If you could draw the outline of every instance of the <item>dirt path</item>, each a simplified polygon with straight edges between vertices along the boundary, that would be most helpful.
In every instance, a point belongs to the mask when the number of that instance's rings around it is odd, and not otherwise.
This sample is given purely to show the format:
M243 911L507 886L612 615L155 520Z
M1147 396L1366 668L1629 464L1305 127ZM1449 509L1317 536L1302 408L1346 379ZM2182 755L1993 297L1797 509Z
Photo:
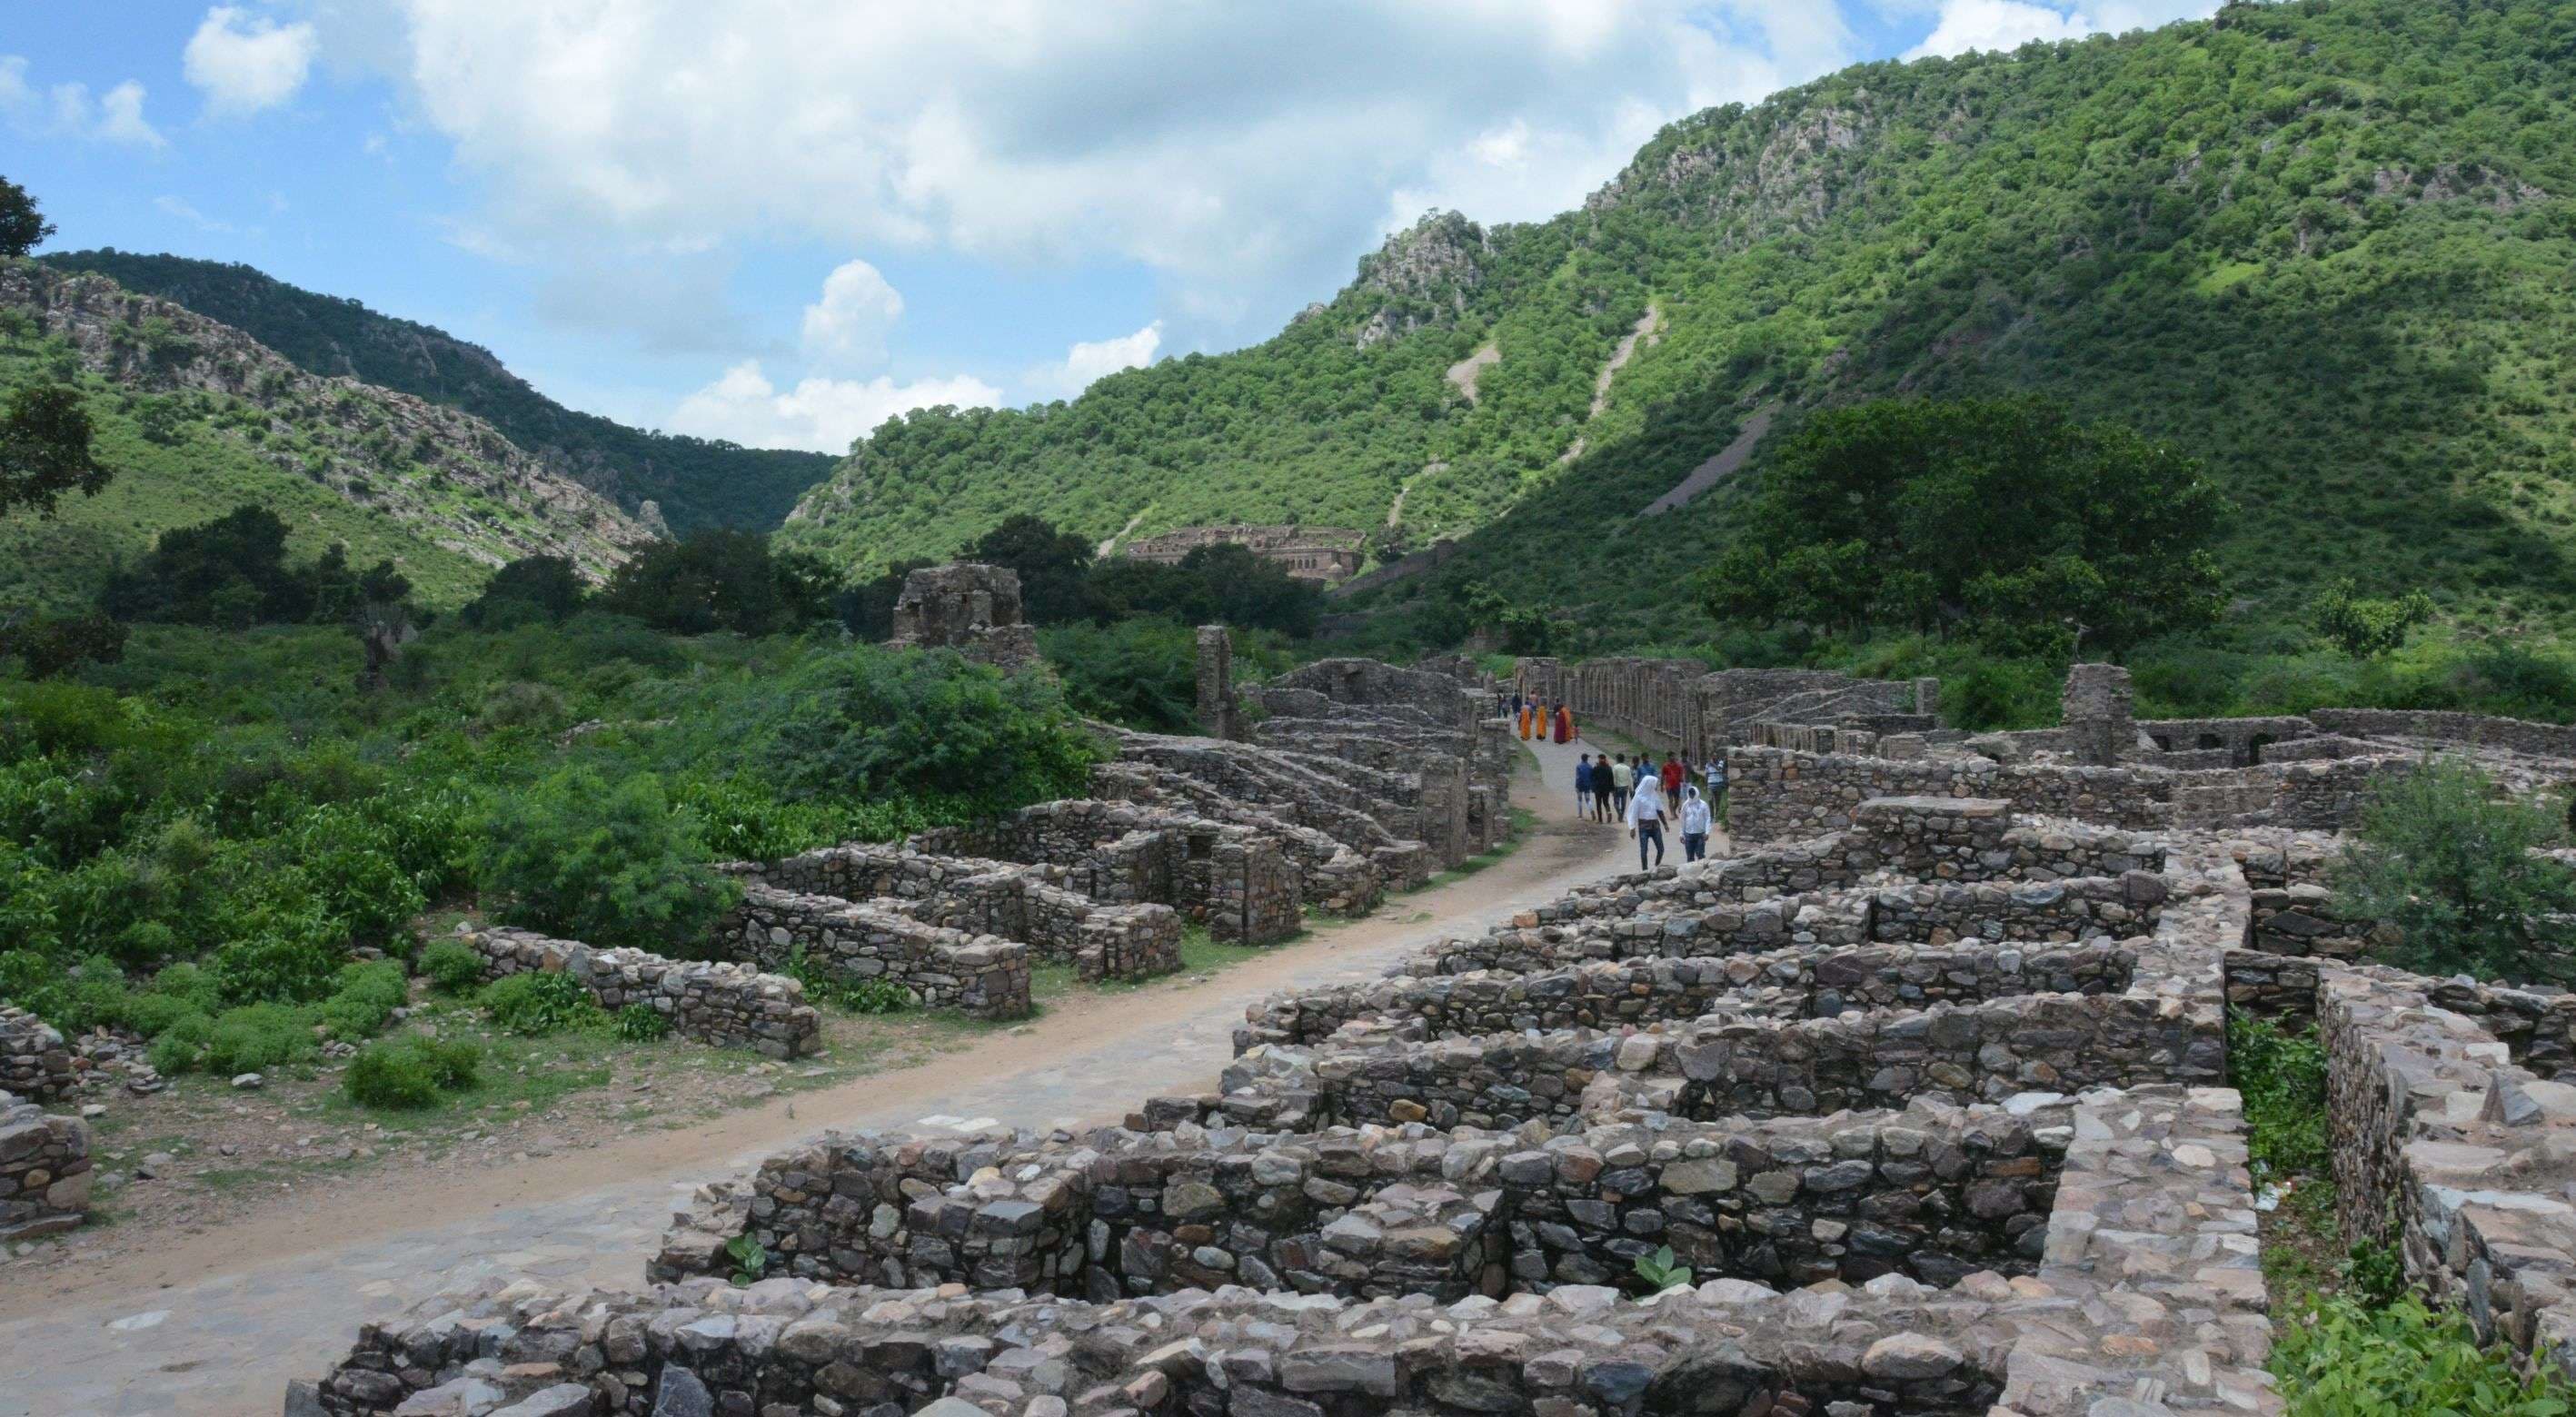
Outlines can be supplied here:
M1472 932L1623 865L1628 844L1613 828L1572 821L1571 768L1582 742L1561 747L1533 743L1545 775L1521 773L1515 801L1539 814L1538 830L1516 853L1478 873L1388 903L1370 919L1319 929L1298 943L1193 983L1180 979L1131 993L1067 997L1037 1021L914 1066L738 1112L686 1130L645 1134L500 1170L462 1172L338 1191L93 1265L14 1274L0 1298L0 1353L11 1354L0 1414L135 1413L275 1413L288 1378L316 1375L349 1345L359 1322L396 1313L444 1287L501 1273L632 1286L671 1209L699 1182L747 1169L761 1156L828 1127L1030 1126L1117 1121L1149 1094L1206 1089L1231 1053L1231 1034L1247 1006L1278 989L1373 977L1410 950L1445 935Z

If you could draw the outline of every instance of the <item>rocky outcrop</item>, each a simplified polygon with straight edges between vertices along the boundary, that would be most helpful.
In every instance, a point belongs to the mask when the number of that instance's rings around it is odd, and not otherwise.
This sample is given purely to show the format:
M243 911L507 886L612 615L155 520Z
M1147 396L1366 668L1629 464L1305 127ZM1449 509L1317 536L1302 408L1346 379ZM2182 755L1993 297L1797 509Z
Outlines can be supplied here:
M351 379L311 375L251 337L169 301L133 294L101 275L66 274L32 261L0 262L0 308L30 318L38 334L64 342L84 368L143 394L211 394L264 416L262 440L243 439L246 450L411 529L424 540L492 565L532 554L563 557L597 580L653 534L613 503L514 445L487 422L453 408ZM238 436L227 419L223 436Z

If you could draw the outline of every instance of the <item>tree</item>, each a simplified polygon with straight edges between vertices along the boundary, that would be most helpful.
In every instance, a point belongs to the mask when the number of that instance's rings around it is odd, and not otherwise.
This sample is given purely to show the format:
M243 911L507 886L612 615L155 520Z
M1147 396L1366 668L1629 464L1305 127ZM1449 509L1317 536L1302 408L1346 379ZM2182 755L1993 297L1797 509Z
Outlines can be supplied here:
M644 546L614 571L598 600L601 608L679 635L726 631L751 636L794 631L830 616L835 587L828 566L804 552L774 553L765 534L720 529L696 532L679 541L658 541Z
M1750 505L1742 541L1699 578L1702 603L1716 619L1759 623L1802 622L1839 630L2059 625L2077 645L2116 651L2149 636L2209 625L2223 604L2213 556L2224 503L2193 459L2113 425L2075 423L2060 406L2031 397L1983 400L1885 400L1813 414L1789 440Z
M481 826L473 877L488 903L508 922L603 946L631 945L664 952L703 943L706 932L738 897L738 887L712 870L692 817L672 807L657 776L639 773L611 786L586 766L561 769L528 791L500 793Z
M121 660L128 628L105 615L89 612L75 615L34 614L20 618L0 617L0 656L19 657L29 679L45 679L83 663L115 663Z
M55 233L56 228L43 217L36 201L24 187L0 177L0 257L22 258Z
M890 638L893 632L893 611L911 572L935 564L927 560L905 559L893 563L879 576L846 588L835 597L837 613L854 638L868 643L878 643Z
M50 517L63 494L76 491L91 497L105 487L113 475L92 457L93 426L78 390L64 384L40 384L21 387L10 394L0 418L0 514L31 506L41 515Z
M2548 810L2498 793L2495 784L2475 767L2446 758L2428 758L2407 775L2383 784L2366 807L2333 871L2337 912L2347 918L2387 922L2402 936L2384 954L2408 970L2437 975L2466 971L2485 978L2576 980L2576 961L2566 953L2567 917L2576 913L2576 872L2530 849L2549 844L2557 825Z
M1091 545L1078 536L1061 532L1041 517L1023 514L1007 518L967 548L967 559L1010 569L1019 576L1025 619L1034 625L1064 624L1094 613L1086 579L1094 561Z
M2308 620L2317 633L2350 658L2379 658L2400 649L2413 627L2430 620L2435 612L2432 601L2420 588L2393 598L2360 598L2354 581L2346 577L2331 583L2310 601Z
M589 589L567 558L541 555L515 559L496 571L481 593L460 612L467 624L478 628L501 629L534 622L559 624L578 612Z

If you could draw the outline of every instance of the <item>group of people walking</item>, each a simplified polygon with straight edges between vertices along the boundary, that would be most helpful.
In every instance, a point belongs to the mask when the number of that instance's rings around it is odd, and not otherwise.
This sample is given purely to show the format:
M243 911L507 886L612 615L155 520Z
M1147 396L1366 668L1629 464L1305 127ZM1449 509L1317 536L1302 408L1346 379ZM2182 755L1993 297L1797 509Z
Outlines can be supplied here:
M1574 740L1576 733L1570 707L1561 702L1549 705L1516 693L1512 699L1520 740L1529 741L1535 736L1538 741L1565 744Z
M1697 769L1698 784L1677 755L1668 753L1659 766L1643 753L1636 756L1586 753L1579 759L1575 774L1578 815L1598 821L1622 820L1638 843L1641 869L1663 863L1665 825L1677 826L1688 863L1705 859L1706 843L1713 827L1725 825L1728 794L1728 767L1722 752Z

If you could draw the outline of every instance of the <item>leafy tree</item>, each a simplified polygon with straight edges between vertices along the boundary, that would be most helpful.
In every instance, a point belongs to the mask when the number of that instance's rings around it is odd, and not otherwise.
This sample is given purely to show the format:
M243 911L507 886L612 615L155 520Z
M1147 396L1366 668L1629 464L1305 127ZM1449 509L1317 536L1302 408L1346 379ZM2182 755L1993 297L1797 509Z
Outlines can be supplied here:
M2213 546L2224 503L2191 458L2113 426L2078 423L2060 406L2034 398L1883 401L1811 414L1762 480L1743 542L1699 578L1704 604L1721 621L1805 620L1841 630L1946 628L1973 624L2066 626L2076 641L2119 650L2145 637L2208 625L2222 606Z
M41 515L51 515L63 495L74 490L91 497L106 486L113 474L95 461L92 452L93 426L78 390L63 384L34 384L12 390L0 415L0 515L31 506Z
M461 611L465 622L479 628L503 629L531 623L559 624L580 610L589 589L568 559L540 555L518 558L495 572L479 596Z
M0 257L21 258L55 233L56 228L43 217L37 202L21 185L0 177Z
M0 617L0 656L17 656L31 679L46 679L83 663L113 664L121 659L128 634L125 626L104 615L92 612L69 615L33 614L15 618Z
M2309 616L2311 627L2344 654L2356 658L2380 658L2402 647L2411 629L2433 618L2434 608L2431 598L2418 588L2393 598L2360 598L2354 581L2345 577L2329 584L2310 601Z
M313 563L297 566L287 561L288 526L267 508L246 505L211 521L164 532L142 562L112 575L101 596L101 608L118 620L181 623L236 629L262 623L353 624L370 608L405 604L411 583L385 558L360 571L349 563L346 547L335 542Z
M1025 619L1036 625L1062 624L1091 615L1093 608L1086 578L1094 559L1091 545L1080 537L1061 532L1041 517L1022 514L1009 517L974 542L967 550L966 559L1008 568L1019 576Z
M2576 962L2565 953L2566 917L2576 912L2576 872L2530 850L2550 843L2557 825L2544 809L2506 796L2480 770L2456 760L2434 757L2377 790L2334 868L2337 911L2348 918L2383 921L2396 927L2403 938L2385 952L2391 961L2408 970L2439 975L2465 971L2485 978L2566 980L2576 977Z
M600 609L637 618L658 629L679 634L702 634L721 630L751 636L792 631L831 616L833 574L816 558L797 552L775 553L764 534L719 529L695 532L677 542L656 542L643 547L616 569L599 597Z
M674 809L653 774L636 774L612 785L586 766L559 770L526 791L499 794L480 827L482 842L473 864L474 883L507 922L606 947L624 945L661 950L693 946L738 897L738 886L711 870L691 815Z

